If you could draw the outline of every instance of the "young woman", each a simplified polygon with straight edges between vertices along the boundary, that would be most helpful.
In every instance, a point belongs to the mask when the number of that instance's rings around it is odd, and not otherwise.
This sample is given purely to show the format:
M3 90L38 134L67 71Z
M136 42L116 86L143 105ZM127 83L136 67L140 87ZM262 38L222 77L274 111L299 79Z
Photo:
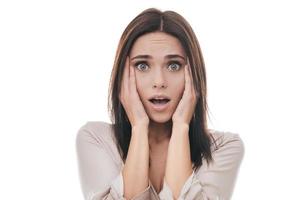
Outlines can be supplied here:
M79 129L77 136L77 153L81 185L85 198L90 200L111 199L125 199L146 200L151 199L228 200L232 195L236 179L244 153L244 144L237 133L225 132L207 129L207 92L205 67L199 43L191 27L183 17L174 11L167 11L163 12L153 7L142 12L129 23L121 37L117 51L110 81L109 106L113 125L105 122L88 122Z

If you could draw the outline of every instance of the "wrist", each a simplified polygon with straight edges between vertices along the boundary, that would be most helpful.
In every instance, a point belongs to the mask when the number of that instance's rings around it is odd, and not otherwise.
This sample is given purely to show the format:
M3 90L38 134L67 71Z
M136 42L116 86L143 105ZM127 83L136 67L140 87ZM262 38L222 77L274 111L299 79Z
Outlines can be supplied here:
M184 122L173 122L173 126L184 127L189 127L189 124Z
M132 133L143 133L141 132L145 133L148 133L148 125L146 124L140 124L132 126Z
M173 125L172 129L175 130L189 131L189 124L184 123L180 122L178 123L173 123Z

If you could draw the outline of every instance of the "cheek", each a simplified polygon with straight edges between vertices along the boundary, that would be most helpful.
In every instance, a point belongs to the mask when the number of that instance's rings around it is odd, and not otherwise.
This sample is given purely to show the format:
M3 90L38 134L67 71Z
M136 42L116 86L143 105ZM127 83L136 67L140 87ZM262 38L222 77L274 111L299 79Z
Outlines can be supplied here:
M145 90L145 81L143 81L143 79L136 73L135 77L137 78L135 80L136 84L136 88L138 93L141 98L145 95L143 93Z
M183 94L185 87L185 85L184 76L181 76L177 78L178 79L171 82L172 83L171 85L169 84L171 86L172 90L172 96L178 101L180 100Z

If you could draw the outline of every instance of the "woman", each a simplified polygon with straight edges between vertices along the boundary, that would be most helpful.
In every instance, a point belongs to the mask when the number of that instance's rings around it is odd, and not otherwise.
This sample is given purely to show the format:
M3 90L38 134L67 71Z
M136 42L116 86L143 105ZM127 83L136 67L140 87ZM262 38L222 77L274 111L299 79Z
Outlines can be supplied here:
M133 199L138 200L145 199L194 199L227 200L231 197L240 165L244 154L244 144L237 133L216 131L207 128L206 76L204 62L198 41L192 29L186 20L176 12L170 11L163 12L154 8L150 8L139 14L126 28L120 40L116 55L110 83L109 107L113 124L102 122L88 122L79 129L77 137L77 153L81 184L85 199Z

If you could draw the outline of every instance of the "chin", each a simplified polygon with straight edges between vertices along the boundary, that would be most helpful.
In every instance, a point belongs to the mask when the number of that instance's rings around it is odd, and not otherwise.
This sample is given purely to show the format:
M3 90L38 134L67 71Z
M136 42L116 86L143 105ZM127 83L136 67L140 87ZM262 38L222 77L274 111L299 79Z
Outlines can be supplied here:
M166 123L171 121L169 120L172 120L171 116L170 116L167 114L162 115L164 114L155 114L153 117L153 115L149 117L150 121L152 122L159 123L163 123L161 124Z

